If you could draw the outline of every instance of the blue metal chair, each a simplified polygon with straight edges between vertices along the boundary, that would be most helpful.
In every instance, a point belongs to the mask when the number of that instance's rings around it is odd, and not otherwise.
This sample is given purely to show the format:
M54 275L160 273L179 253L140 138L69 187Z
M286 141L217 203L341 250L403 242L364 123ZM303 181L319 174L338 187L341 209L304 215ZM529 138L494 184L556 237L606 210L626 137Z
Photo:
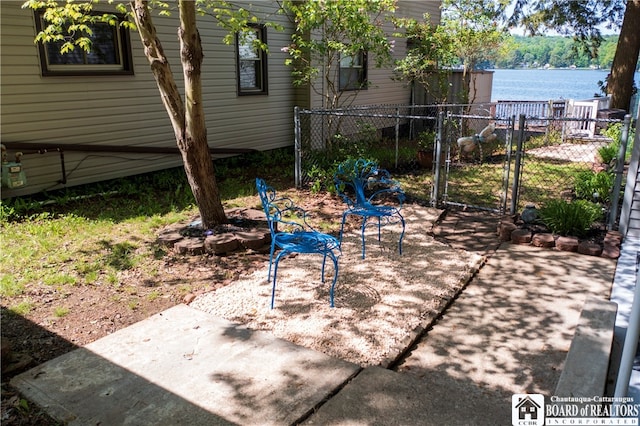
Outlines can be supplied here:
M391 178L389 172L379 168L377 163L363 159L356 160L348 160L340 164L334 176L335 187L339 196L344 200L348 207L343 213L339 240L341 244L346 218L350 215L360 216L362 220L361 230L362 238L362 258L365 259L365 232L369 218L377 218L378 236L378 242L381 237L381 225L392 223L401 223L402 231L398 243L399 251L402 255L402 241L405 231L405 221L400 211L405 199L405 194L396 181Z
M316 231L307 222L307 214L303 209L296 206L291 199L284 197L276 197L276 191L265 183L264 179L256 178L256 185L269 226L271 235L270 261L268 275L268 280L271 281L271 270L273 265L273 280L271 304L271 310L274 306L274 302L278 265L280 259L284 256L292 253L319 254L323 256L322 271L322 282L325 282L325 267L327 256L334 262L334 275L330 290L330 306L334 308L334 291L338 274L338 262L337 257L341 254L339 241L333 236ZM274 259L274 253L277 247L280 251Z

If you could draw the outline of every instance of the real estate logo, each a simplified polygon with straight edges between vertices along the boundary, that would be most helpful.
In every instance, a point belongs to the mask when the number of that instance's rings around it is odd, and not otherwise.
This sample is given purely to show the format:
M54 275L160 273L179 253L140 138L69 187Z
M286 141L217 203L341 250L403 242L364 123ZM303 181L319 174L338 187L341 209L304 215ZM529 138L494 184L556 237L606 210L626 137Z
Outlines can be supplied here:
M544 396L541 394L514 394L512 397L512 426L543 426L545 422L544 419Z

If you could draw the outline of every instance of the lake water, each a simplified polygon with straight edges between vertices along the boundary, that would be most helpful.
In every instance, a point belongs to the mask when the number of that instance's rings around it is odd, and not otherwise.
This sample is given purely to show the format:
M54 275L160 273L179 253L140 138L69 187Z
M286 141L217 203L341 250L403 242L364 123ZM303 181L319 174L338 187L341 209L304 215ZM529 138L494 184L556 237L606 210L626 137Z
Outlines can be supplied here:
M595 93L601 93L597 81L604 81L609 72L608 70L533 69L527 70L496 69L493 76L492 101L503 100L540 100L573 99L579 100L593 98ZM636 85L640 87L640 73L635 74Z

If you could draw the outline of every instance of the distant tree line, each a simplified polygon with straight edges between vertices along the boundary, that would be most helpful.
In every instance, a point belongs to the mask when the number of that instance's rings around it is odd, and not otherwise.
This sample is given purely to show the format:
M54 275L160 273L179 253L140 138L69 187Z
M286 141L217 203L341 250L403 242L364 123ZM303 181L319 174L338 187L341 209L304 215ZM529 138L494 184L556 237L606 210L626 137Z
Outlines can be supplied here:
M589 53L575 47L575 43L571 37L555 36L537 36L533 37L513 36L508 38L498 53L497 57L493 62L488 61L482 64L482 68L536 68L548 65L555 68L567 68L573 66L580 68L592 68L611 69L618 41L618 35L605 36L599 49L597 58L592 58Z

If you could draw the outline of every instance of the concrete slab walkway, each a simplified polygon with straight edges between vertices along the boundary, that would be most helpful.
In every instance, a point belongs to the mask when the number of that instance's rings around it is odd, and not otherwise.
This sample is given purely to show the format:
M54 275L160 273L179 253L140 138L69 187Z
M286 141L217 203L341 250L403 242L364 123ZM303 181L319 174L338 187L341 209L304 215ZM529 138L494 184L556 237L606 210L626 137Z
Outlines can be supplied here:
M492 255L479 273L440 320L400 366L398 371L419 375L428 380L434 375L443 375L460 380L469 380L481 387L501 392L506 396L516 393L539 393L552 396L586 299L589 296L604 300L609 299L615 267L615 260L535 247L505 243Z
M290 424L303 417L361 369L357 366L322 354L214 317L185 305L179 305L32 369L14 378L12 382L27 398L45 408L51 416L72 425L221 425L232 424L255 425L279 425Z

